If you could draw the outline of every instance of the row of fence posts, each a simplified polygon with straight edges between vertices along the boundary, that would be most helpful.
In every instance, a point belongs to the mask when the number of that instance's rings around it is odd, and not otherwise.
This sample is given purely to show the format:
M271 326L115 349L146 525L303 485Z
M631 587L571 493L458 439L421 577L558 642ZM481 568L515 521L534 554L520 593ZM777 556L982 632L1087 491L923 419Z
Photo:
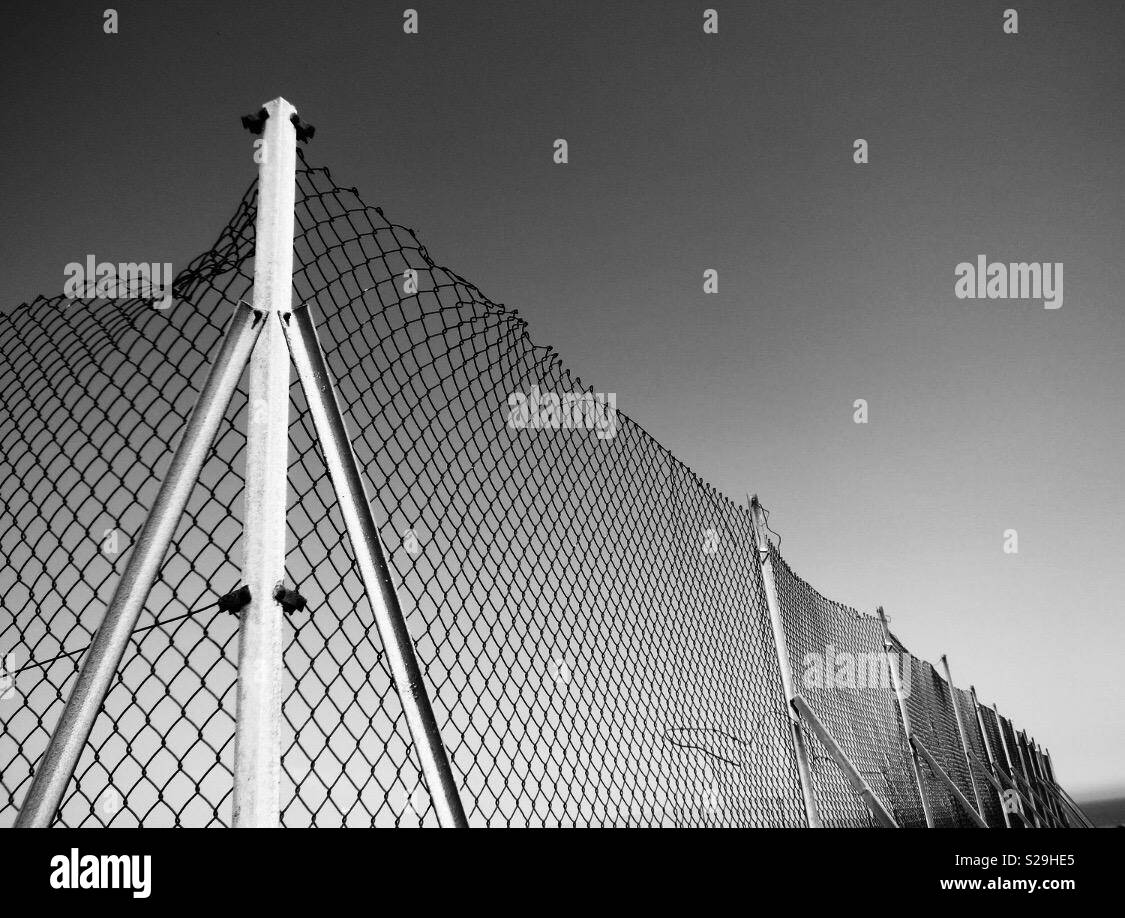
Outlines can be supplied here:
M194 483L245 365L249 364L244 582L251 600L241 612L234 754L233 822L236 827L277 827L280 823L283 608L280 601L285 569L285 552L290 360L297 369L413 740L442 827L466 826L466 818L404 619L329 372L307 308L292 309L297 109L280 97L263 105L264 112L243 122L264 134L257 198L253 309L241 305L235 312L157 496L23 802L16 825L38 827L51 825L119 664ZM899 825L794 685L763 510L756 496L750 501L753 527L808 827L821 827L804 731L806 726L824 746L880 825ZM1034 825L1066 825L1063 804L1088 824L1075 803L1055 783L1049 757L1023 733L1011 751L997 712L1007 772L998 767L981 720L991 782L1003 802L1014 793ZM927 826L935 824L922 777L923 759L977 825L987 825L975 782L966 731L946 663L946 672L976 803L972 805L912 730L896 666L889 664ZM886 655L895 644L880 607Z
M1009 750L1002 717L994 704L992 709L1003 748L1005 767L1001 767L990 741L974 686L970 686L970 695L987 761L982 761L974 754L946 655L941 658L973 798L971 802L912 727L900 674L889 654L909 654L890 632L883 607L876 609L883 633L883 648L910 756L911 770L927 828L936 826L923 769L923 762L973 824L988 829L986 811L974 771L974 763L986 777L998 797L1005 826L1066 827L1075 824L1092 828L1092 823L1072 798L1056 783L1050 757L1025 731L1014 733L1016 750ZM826 749L851 787L881 826L898 827L898 823L803 696L795 688L770 551L770 545L764 511L756 495L749 502L761 576L768 607L808 826L823 827L815 798L804 729L808 728Z

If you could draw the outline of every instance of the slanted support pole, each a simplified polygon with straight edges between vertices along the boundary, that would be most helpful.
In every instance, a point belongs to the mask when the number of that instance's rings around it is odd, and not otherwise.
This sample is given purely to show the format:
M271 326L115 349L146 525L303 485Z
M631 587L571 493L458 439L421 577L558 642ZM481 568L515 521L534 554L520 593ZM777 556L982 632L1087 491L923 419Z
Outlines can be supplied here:
M998 770L988 733L985 727L983 716L974 686L970 684L970 693L973 705L987 758L987 773L990 777L996 774ZM1011 828L1010 816L1005 803L1002 785L997 782L996 787L999 798L1000 807L1006 828Z
M1041 750L1038 743L1032 738L1028 736L1028 744L1029 754L1033 764L1033 769L1050 817L1057 827L1066 827L1058 805L1050 788L1043 765Z
M792 742L797 763L808 826L819 829L822 825L814 795L810 766L800 719L793 707L793 701L797 694L794 686L787 644L770 553L768 534L764 512L756 494L750 500L751 513L763 582L781 677Z
M969 801L957 785L939 764L921 740L916 736L911 739L914 746L925 760L933 772L947 787L962 808L979 828L988 828L987 823Z
M994 711L997 716L1003 746L1010 773L1024 795L1031 815L1032 822L1035 828L1042 828L1043 821L1039 812L1039 805L1033 788L1027 779L1025 774L1021 774L1021 769L1016 767L1018 759L1010 753L1002 723L998 710L994 704ZM1016 754L1019 754L1018 740L1013 727L1013 737L1017 744Z
M312 417L313 423L366 592L412 740L441 826L462 828L468 824L415 652L415 647L403 615L361 473L338 402L336 388L319 342L309 308L303 305L283 315L283 329Z
M879 606L876 611L882 626L884 638L884 651L890 671L910 755L913 774L920 799L927 828L934 828L933 814L925 791L918 754L911 741L912 734L911 721L907 706L905 693L902 685L900 673L890 658L891 648L896 646L891 635L883 607Z
M1026 794L1020 787L1015 780L1001 769L997 769L995 774L986 775L1002 796L1005 787L1014 791L1020 803L1021 812L1016 815L1026 827L1031 824L1031 819L1023 814L1033 811Z
M1056 786L1056 790L1059 794L1059 798L1071 814L1076 817L1079 823L1086 828L1095 828L1095 826L1078 804L1060 787Z
M1077 817L1085 828L1094 828L1095 826L1078 804L1056 780L1052 762L1048 748L1045 752L1045 760L1052 785L1063 804Z
M284 613L273 592L284 581L285 565L290 362L277 311L291 309L296 159L296 129L291 119L297 110L283 98L265 103L264 145L258 180L253 303L266 317L266 326L254 349L250 364L246 462L243 583L250 588L251 601L240 616L239 648L234 757L233 819L235 827L277 827L280 823L281 742Z
M1039 793L1028 763L1028 759L1025 749L1025 733L1021 731L1015 734L1017 750L1025 783L1029 792L1029 796L1035 803L1037 810L1037 822L1040 826L1049 825L1049 816Z
M949 689L951 701L954 711L965 762L978 814L987 827L984 809L975 777L969 752L968 735L958 700L956 688L952 679L947 657L944 653L941 659Z
M1016 761L1009 750L1003 725L1003 720L999 714L997 706L993 703L993 710L997 721L1003 749L1012 785L1021 796L1021 801L1025 806L1031 818L1025 822L1030 822L1033 827L1037 828L1041 827L1042 823L1033 789L1024 777L1016 767Z
M229 323L222 342L179 441L170 464L112 596L21 807L16 827L48 827L52 822L120 663L188 500L264 322L250 307L240 303Z
M860 795L881 825L890 828L898 828L897 822L879 799L823 723L801 695L797 693L791 704L792 708L807 721L810 727L831 755L856 793Z
M1036 741L1035 748L1040 776L1048 798L1053 808L1056 819L1060 827L1067 827L1067 816L1058 799L1058 795L1054 792L1055 788L1054 781L1050 776L1042 747Z
M1025 730L1024 736L1031 777L1043 804L1044 811L1049 823L1057 824L1058 820L1053 801L1045 785L1040 767L1036 749L1036 743Z

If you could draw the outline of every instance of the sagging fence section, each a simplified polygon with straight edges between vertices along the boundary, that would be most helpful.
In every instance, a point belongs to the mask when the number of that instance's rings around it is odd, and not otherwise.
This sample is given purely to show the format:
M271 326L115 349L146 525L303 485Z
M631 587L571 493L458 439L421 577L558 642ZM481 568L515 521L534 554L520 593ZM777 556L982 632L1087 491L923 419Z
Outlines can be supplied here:
M799 826L1080 824L1037 744L902 647L879 620L827 599L798 577L755 525L754 508L736 504L702 481L632 420L595 397L549 348L533 344L523 319L432 259L417 237L301 158L297 167L294 300L312 308L416 652L469 822L474 825L706 825ZM147 300L41 298L0 315L0 618L0 825L12 824L157 488L233 308L252 297L257 196L253 185L212 248L179 274L166 312ZM240 585L248 400L245 380L232 401L56 818L56 825L231 825L239 612L219 603ZM290 407L286 576L308 603L288 616L284 647L282 823L287 826L435 825L436 819L301 387L293 383ZM772 566L776 608L788 649L783 659L772 623L762 558ZM797 716L782 687L785 667L807 715Z

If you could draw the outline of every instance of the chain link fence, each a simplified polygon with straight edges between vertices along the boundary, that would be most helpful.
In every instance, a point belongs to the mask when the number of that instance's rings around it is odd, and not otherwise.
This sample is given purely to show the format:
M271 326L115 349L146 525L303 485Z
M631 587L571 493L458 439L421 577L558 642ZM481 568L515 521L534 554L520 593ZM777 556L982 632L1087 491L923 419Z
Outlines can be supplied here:
M411 229L392 222L303 158L298 163L294 297L312 305L412 635L471 825L803 826L804 809L750 511L717 492L529 336L519 312L490 301L470 282L435 263ZM40 298L0 315L0 621L0 825L11 825L167 464L232 309L252 297L256 193L253 185L212 248L177 275L167 311L146 300ZM225 826L230 824L238 618L216 604L240 584L246 381L235 395L57 817L58 826ZM299 384L292 390L286 575L309 603L289 617L285 653L282 819L285 826L380 826L437 824ZM901 825L924 824L892 685L817 684L810 676L801 691ZM818 594L770 547L796 679L837 651L877 668L883 647L879 622ZM915 670L909 704L919 734L972 800L947 685L924 662L908 657ZM872 817L810 732L816 797L828 825L873 825ZM967 822L932 775L926 787L943 826ZM968 727L980 746L975 712Z
M910 762L909 753L889 665L899 666L907 686L910 672L892 657L885 655L881 621L826 598L795 574L778 551L772 548L773 569L796 687L900 826L925 824ZM856 794L815 734L803 726L814 782L814 793L824 825L831 827L873 827L878 824L863 800Z

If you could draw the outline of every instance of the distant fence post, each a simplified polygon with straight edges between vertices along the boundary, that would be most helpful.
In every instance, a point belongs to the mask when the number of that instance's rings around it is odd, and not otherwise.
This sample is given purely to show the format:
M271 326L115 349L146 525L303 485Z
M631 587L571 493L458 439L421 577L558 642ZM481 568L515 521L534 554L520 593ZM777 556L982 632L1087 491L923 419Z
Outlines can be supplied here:
M1034 768L1034 762L1027 731L1022 729L1017 735L1017 744L1023 767L1033 798L1036 802L1042 814L1042 822L1049 826L1053 821L1049 806L1044 797L1041 786Z
M1037 803L1033 795L1032 788L1017 766L1018 756L1018 746L1014 757L1009 747L1004 729L1004 722L994 702L993 709L997 721L1003 749L1009 772L1013 779L1013 783L1019 790L1021 797L1026 799L1027 807L1030 812L1030 823L1037 828L1041 826ZM1013 727L1013 740L1016 741L1016 735Z
M1051 816L1055 823L1060 827L1065 827L1064 818L1046 775L1046 770L1043 763L1042 752L1038 742L1030 738L1030 749L1036 774Z
M882 626L884 638L884 650L890 671L910 755L913 774L920 799L927 828L934 828L934 820L923 782L918 753L912 741L912 728L899 671L890 659L890 648L895 645L891 635L883 607L879 606L876 611Z
M977 810L982 819L986 819L985 812L975 777L969 751L968 735L958 700L956 687L952 679L946 653L941 655L941 659L949 689L951 702L954 709L955 718L963 751L964 758Z
M1086 828L1095 828L1094 824L1076 802L1057 781L1048 748L1045 753L1045 760L1050 779L1061 800Z
M764 512L755 494L751 500L751 513L758 553L759 567L762 575L785 698L785 706L797 763L808 824L810 828L820 828L822 824L814 797L812 780L800 717L793 704L796 693L794 688L786 637L783 624L770 553L767 527Z
M1041 820L1038 810L1038 804L1034 794L1034 790L1026 776L1026 770L1022 762L1022 756L1014 726L1012 726L1013 740L1016 745L1015 756L1009 750L1002 721L994 703L994 707L1000 727L1001 738L1011 774L1016 780L1017 784L1022 780L1023 784L1022 791L1026 791L1026 797L1031 814L1033 824L1037 828L1041 827ZM1019 769L1015 766L1019 763Z
M1037 751L1037 744L1031 736L1025 732L1025 737L1030 768L1035 784L1043 800L1045 813L1049 821L1057 823L1058 819L1054 804L1053 798L1044 782Z
M988 733L985 726L981 709L974 686L970 684L970 693L973 705L986 754L988 767L993 772L997 772L998 770ZM1011 828L1010 816L1004 798L1003 792L997 789L1001 811L1006 828Z
M273 592L284 579L288 469L289 354L277 312L291 308L294 228L296 149L295 107L281 97L265 104L264 144L258 179L253 299L255 308L266 317L266 324L255 347L250 364L246 459L243 583L250 588L250 604L243 609L240 620L234 760L233 821L235 827L278 827L280 820L281 739L284 613Z
M1035 759L1033 743L1027 731L1022 730L1022 745L1026 754L1027 768L1029 775L1029 780L1035 790L1043 811L1044 819L1049 824L1054 823L1054 816L1039 775Z

